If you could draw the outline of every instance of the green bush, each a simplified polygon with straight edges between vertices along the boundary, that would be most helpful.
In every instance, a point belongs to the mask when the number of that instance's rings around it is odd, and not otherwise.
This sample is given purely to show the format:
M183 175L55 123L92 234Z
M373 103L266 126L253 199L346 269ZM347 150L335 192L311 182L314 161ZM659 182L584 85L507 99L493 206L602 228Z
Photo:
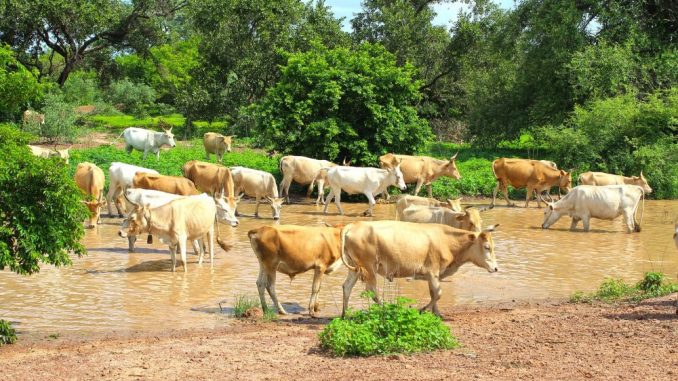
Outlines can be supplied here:
M78 106L87 105L93 105L93 104L102 102L102 95L98 85L97 76L95 72L76 71L78 72L71 73L68 79L62 88L63 96L65 102Z
M233 317L240 318L245 317L245 313L250 309L254 307L260 307L259 300L256 298L245 295L240 295L235 297L235 302L232 313Z
M397 298L395 303L374 304L370 306L368 310L362 310L351 314L345 319L339 318L333 319L330 323L319 335L321 346L337 356L361 356L382 355L394 353L411 353L441 349L450 349L459 346L458 342L452 335L449 328L442 321L439 317L428 312L420 313L417 309L407 306L415 301L404 298Z
M139 117L147 116L156 99L155 89L147 85L135 83L127 79L111 82L108 91L105 93L107 101L115 105L122 105L124 112Z
M78 115L73 111L74 105L66 101L61 94L54 93L46 95L44 108L45 120L45 124L40 127L38 135L50 142L57 143L73 142L79 134L80 130L76 122Z
M17 120L25 109L29 106L34 106L42 97L43 86L37 80L37 73L31 71L26 68L16 60L15 55L9 47L0 43L0 120Z
M612 302L620 300L639 301L644 299L662 296L678 291L678 283L674 283L665 278L664 274L657 272L646 272L643 279L634 285L627 283L621 279L607 278L600 286L597 291L589 294L579 291L572 295L571 302L579 303L580 302L589 303L596 300L607 302Z
M0 346L7 344L12 344L16 342L17 338L15 329L11 327L10 322L0 319Z

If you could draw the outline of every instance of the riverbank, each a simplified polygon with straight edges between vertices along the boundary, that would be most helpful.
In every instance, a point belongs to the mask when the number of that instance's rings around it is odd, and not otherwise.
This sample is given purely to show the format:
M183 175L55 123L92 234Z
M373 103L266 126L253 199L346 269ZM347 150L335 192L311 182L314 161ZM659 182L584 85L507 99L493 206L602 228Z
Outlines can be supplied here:
M51 339L35 333L24 335L17 344L0 348L0 380L87 379L245 379L249 380L308 379L361 379L380 380L403 379L589 379L668 380L678 378L678 319L674 305L677 294L649 300L637 304L571 304L561 300L493 304L481 307L465 306L443 309L444 318L462 344L460 349L405 356L339 359L331 357L319 349L317 336L328 320L297 315L271 323L257 323L234 320L226 327L217 329L174 330L161 332L119 332L91 335L72 333Z

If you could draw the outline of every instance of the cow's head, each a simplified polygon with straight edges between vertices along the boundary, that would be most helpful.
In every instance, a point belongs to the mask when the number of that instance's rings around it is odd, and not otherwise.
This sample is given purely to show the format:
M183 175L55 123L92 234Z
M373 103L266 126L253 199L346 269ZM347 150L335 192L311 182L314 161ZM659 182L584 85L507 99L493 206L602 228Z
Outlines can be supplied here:
M651 187L649 185L642 172L641 170L640 175L641 176L633 176L632 179L634 185L638 185L639 186L643 189L644 193L648 194L652 192L653 191Z
M237 202L235 197L231 197L227 199L220 195L219 196L215 195L214 197L214 201L217 208L217 216L218 220L227 222L234 227L238 225L239 221L235 215L235 211ZM233 207L230 206L233 205Z
M224 148L226 152L231 152L232 139L234 135L230 136L221 136L217 137L218 142L218 146Z
M444 173L443 174L449 177L451 177L455 179L459 179L462 177L461 176L456 166L456 158L458 154L458 152L450 158L450 159L443 169Z
M559 170L560 176L559 183L559 187L560 189L569 193L571 190L572 181L571 172L567 172L563 170Z
M70 156L69 151L70 147L66 149L60 150L56 150L57 153L60 158L64 159L66 164L69 164L69 160Z
M87 223L86 228L94 228L100 216L100 208L106 205L105 199L100 202L96 201L81 201L86 205L90 213L90 217Z
M542 229L548 229L552 225L558 221L563 214L561 210L560 211L557 202L553 202L551 203L547 203L547 206L544 211L544 220L542 224Z
M492 225L481 231L469 234L469 238L472 242L466 254L468 259L477 266L485 269L489 272L497 272L498 268L494 251L494 245L491 233L500 225L496 224L497 225Z
M144 232L148 231L151 220L151 216L150 209L147 207L137 206L123 221L120 229L118 235L123 238L130 236L136 236Z
M462 198L461 197L457 199L447 199L447 203L449 208L452 210L457 212L462 211L461 204L461 200Z
M479 210L474 208L467 208L464 212L464 214L456 216L455 218L460 224L461 229L470 231L481 232L482 226L482 221Z
M404 181L404 177L400 168L401 167L402 159L397 159L396 164L393 168L385 169L388 171L389 175L393 176L393 185L396 185L401 191L405 191L407 189L406 185Z
M172 133L172 129L170 126L170 129L165 130L164 128L162 133L160 141L161 145L168 145L171 147L176 147L176 144L174 138L174 134Z
M282 198L276 197L270 197L266 196L266 199L270 204L272 211L273 219L275 220L279 220L280 218L280 211L283 203L285 199L283 196Z

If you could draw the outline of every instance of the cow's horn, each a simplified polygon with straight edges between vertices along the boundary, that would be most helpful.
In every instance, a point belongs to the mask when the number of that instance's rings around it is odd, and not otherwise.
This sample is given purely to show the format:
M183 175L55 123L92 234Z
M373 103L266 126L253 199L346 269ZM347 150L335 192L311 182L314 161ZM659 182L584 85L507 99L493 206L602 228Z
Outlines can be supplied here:
M458 150L457 153L456 153L452 156L450 160L455 160L459 152Z
M135 206L139 206L137 204L133 202L128 198L126 193L127 191L130 187L128 186L126 186L123 191L123 195L126 200L126 201Z

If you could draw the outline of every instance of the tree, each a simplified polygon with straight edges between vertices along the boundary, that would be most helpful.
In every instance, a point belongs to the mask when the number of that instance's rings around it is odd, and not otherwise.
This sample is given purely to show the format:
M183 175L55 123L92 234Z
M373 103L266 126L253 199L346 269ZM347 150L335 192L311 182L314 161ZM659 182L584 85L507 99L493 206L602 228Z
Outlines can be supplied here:
M347 157L357 164L376 165L378 155L388 152L412 153L425 146L432 136L427 122L418 116L415 106L422 98L419 92L420 82L413 80L414 68L408 64L402 67L397 66L395 57L380 46L365 43L353 49L343 48L327 49L321 46L304 53L293 53L288 56L287 65L281 68L281 78L256 108L257 130L264 139L281 151L333 160Z
M39 271L41 263L63 266L71 263L70 254L81 255L85 254L85 248L79 241L84 234L83 221L88 214L87 208L81 202L81 193L70 176L67 166L59 158L45 159L34 157L26 145L31 137L9 125L0 125L0 149L3 153L3 157L0 161L0 271L7 267L12 271L22 274L31 274Z
M0 45L0 118L6 120L13 120L17 118L21 112L40 98L42 94L42 87L38 81L36 74L27 69L17 61L12 51L6 46Z
M115 0L4 0L0 16L0 37L2 41L11 45L25 66L37 68L43 74L50 74L56 68L51 64L54 53L63 60L57 82L62 87L71 72L87 57L97 52L112 46L122 49L131 48L144 49L162 36L161 20L172 15L187 4L187 0L135 0L131 1ZM49 66L45 67L41 57L45 52L50 55Z

